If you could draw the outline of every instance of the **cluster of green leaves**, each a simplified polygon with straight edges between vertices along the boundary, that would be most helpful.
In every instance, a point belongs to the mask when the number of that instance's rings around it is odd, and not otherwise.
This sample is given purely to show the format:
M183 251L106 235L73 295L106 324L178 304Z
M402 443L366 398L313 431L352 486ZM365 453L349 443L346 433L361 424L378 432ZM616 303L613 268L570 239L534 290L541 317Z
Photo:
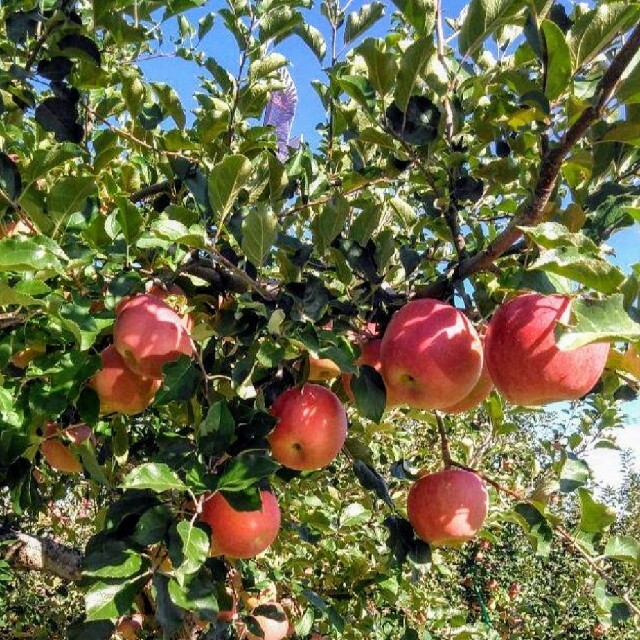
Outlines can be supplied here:
M192 611L211 625L211 639L234 633L216 617L226 602L227 566L209 556L208 529L194 517L192 499L220 489L238 509L255 508L259 487L269 482L280 498L285 523L278 541L265 557L239 565L249 592L275 582L280 595L291 599L299 638L318 628L346 638L382 637L487 637L488 629L464 593L449 586L457 552L432 554L403 517L404 497L419 467L438 468L435 418L422 412L384 412L384 389L370 368L359 371L344 456L324 471L301 475L280 468L269 455L266 437L275 422L267 410L278 393L305 380L309 355L333 359L345 373L357 373L355 337L370 321L384 327L393 311L465 256L483 250L528 202L546 151L593 101L595 88L627 30L640 20L639 3L606 2L591 8L576 4L569 13L558 3L474 0L458 19L448 21L458 49L435 41L435 3L396 1L393 26L384 38L363 38L385 11L378 1L348 13L334 0L322 3L332 47L325 80L313 85L328 114L317 151L304 144L280 162L273 128L257 124L271 94L282 87L281 69L290 62L276 50L284 39L299 37L322 62L328 62L324 37L305 18L307 0L234 0L192 25L185 11L204 4L198 0L4 3L0 9L2 60L0 71L0 230L20 220L31 232L0 238L0 476L15 516L30 521L70 488L68 481L49 469L38 451L46 422L90 424L98 440L74 446L86 470L82 483L100 508L84 561L86 620L75 627L74 637L109 638L115 621L151 593L157 623L169 638ZM578 294L570 325L557 329L561 346L569 348L597 340L639 342L640 264L627 273L612 264L603 242L638 221L640 63L637 55L618 87L617 103L570 154L543 220L521 229L526 239L489 271L472 275L455 298L474 319L487 318L506 296L521 290ZM588 442L621 422L615 403L635 395L638 368L610 367L573 432L555 449L536 450L516 433L529 419L493 394L476 415L447 421L456 459L495 474L505 485L530 494L517 505L495 492L485 537L498 542L519 526L539 555L551 555L553 531L566 513L549 496L565 495L578 511L571 534L588 555L638 565L635 542L607 535L615 516L591 492L588 469L578 456ZM164 383L152 407L138 417L99 416L97 395L85 384L100 366L97 354L109 341L117 303L153 279L181 284L192 310L198 359L183 358L166 367ZM157 51L165 21L179 25L174 53L203 75L192 117L171 85L146 79L138 60ZM200 46L218 28L232 35L240 55L239 69L229 70ZM630 616L627 605L598 582L592 590L601 619L616 622ZM450 212L460 221L464 252L454 241ZM43 345L27 366L16 365L16 355ZM347 53L334 53L340 33Z

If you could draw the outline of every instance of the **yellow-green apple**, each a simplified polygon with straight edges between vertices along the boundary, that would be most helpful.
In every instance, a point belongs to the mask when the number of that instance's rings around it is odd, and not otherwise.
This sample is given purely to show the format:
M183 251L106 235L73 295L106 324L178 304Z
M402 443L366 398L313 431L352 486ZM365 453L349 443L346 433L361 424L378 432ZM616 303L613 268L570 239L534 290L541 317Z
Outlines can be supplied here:
M366 365L370 366L381 374L382 365L380 355L382 338L374 338L364 342L361 346L361 352L359 357L354 363L359 366ZM351 386L353 374L346 373L341 376L342 384L346 394L352 403L355 400Z
M115 412L129 415L133 415L141 412L149 406L161 384L161 379L141 376L128 368L124 360L112 344L102 351L100 355L102 364L101 370L97 372L89 382L89 386L95 390L100 400L100 413L105 414Z
M188 331L183 320L171 307L154 295L144 294L135 297L128 301L117 316L114 328L114 344L116 349L124 359L127 366L139 375L151 378L161 378L163 366L178 359L182 354L193 356L194 347Z
M41 442L40 449L43 456L51 468L62 472L72 474L83 472L83 466L72 451L56 437L48 437Z
M535 406L552 402L578 399L592 389L603 372L609 351L609 344L592 344L568 351L561 351L556 344L555 329L558 322L568 323L571 312L571 298L563 295L544 295L537 293L529 293L515 297L500 307L490 321L486 338L485 349L490 375L497 389L512 403Z
M486 399L494 388L494 384L491 378L486 357L483 357L483 365L480 377L478 381L469 394L456 404L446 407L443 411L450 414L466 412L476 407Z
M333 361L327 358L315 358L309 355L309 371L308 380L312 382L321 382L330 380L340 375L341 371L338 365Z
M282 606L276 602L271 601L258 605L251 613L263 633L262 637L256 635L248 631L246 636L247 640L282 640L287 637L289 630L289 622Z
M473 538L481 527L486 517L488 508L488 495L483 481L474 473L460 469L446 469L441 471L423 476L414 483L409 492L407 504L408 519L419 537L435 546L457 546Z
M336 395L328 389L319 385L306 383L303 387L289 389L277 397L271 408L271 414L279 420L269 436L273 457L284 466L296 470L310 470L319 469L327 465L337 456L343 445L347 434L347 417L344 407Z
M381 346L382 375L386 385L388 406L404 404L414 408L427 409L444 409L459 402L469 394L480 378L483 362L482 344L475 329L463 313L451 306L433 299L423 299L410 302L394 314L385 332Z
M233 508L221 493L217 492L207 498L204 502L200 518L210 526L212 531L211 540L211 555L223 555L234 558L251 558L266 550L276 538L280 527L281 517L280 510L275 496L269 491L262 490L260 494L261 500L261 509L252 511L238 511Z

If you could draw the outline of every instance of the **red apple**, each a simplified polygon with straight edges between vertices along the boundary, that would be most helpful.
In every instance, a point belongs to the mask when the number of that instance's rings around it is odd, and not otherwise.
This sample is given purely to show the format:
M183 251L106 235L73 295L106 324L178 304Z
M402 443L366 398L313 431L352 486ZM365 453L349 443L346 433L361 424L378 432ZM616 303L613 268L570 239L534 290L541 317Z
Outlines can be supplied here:
M274 458L284 466L298 470L312 470L319 469L327 465L337 456L345 441L347 432L347 417L344 407L336 395L327 388L314 384L306 384L301 388L288 389L276 399L271 408L272 415L279 419L269 438Z
M515 297L500 307L490 321L486 339L486 354L489 371L497 389L512 403L524 405L541 405L552 402L578 399L592 389L604 370L609 350L609 344L592 344L568 351L562 351L557 347L554 333L557 322L568 322L571 310L571 300L568 296L558 295L547 296L537 293L530 293Z
M42 441L40 445L40 449L43 456L51 468L62 472L72 474L83 472L83 466L73 452L64 444L54 437L50 437Z
M482 344L478 335L471 323L460 311L451 306L432 299L411 301L394 314L382 339L381 352L382 372L387 391L387 406L405 404L411 407L425 409L444 409L461 401L470 393L480 378L483 364Z
M483 365L480 378L468 395L464 397L461 401L444 409L444 413L460 413L468 411L476 407L486 399L494 388L494 384L489 372L486 356L483 359Z
M174 310L156 296L149 293L135 297L126 303L117 317L114 329L114 344L116 349L124 359L127 366L139 375L151 378L162 378L162 369L165 364L177 360L182 353L192 357L194 348L189 334L183 321Z
M262 630L263 634L262 638L247 631L246 640L282 640L287 637L289 629L289 622L283 608L279 603L273 602L268 602L259 605L250 613L255 619ZM284 617L284 620L277 620L260 613L262 607L274 607L277 611L280 617Z
M270 491L260 491L261 499L261 509L254 511L236 511L224 497L221 493L216 493L206 499L204 503L200 519L208 524L212 528L211 549L211 555L223 555L235 558L251 558L266 550L276 538L280 527L281 518L280 511L276 498Z
M482 525L487 514L488 506L488 495L483 481L474 473L460 469L446 469L435 473L423 476L414 483L409 493L407 505L408 518L419 537L434 546L456 546L473 538Z
M354 363L359 366L364 365L370 366L380 373L382 368L380 357L382 338L375 338L364 342L361 346L361 352L359 357ZM354 374L344 373L341 378L342 384L346 394L353 403L354 397L351 387L351 382Z
M122 358L112 344L101 352L102 368L94 375L89 384L96 392L100 399L100 413L105 414L115 412L129 415L133 415L141 412L149 406L161 384L161 380L155 378L143 377L129 369Z
M146 294L155 296L164 302L174 310L181 318L188 332L191 332L194 323L192 317L187 311L188 298L182 288L175 284L164 285L157 283L149 283L146 288ZM127 306L131 302L141 296L137 295L135 296L128 296L122 299L115 308L116 315L119 315Z
M88 439L95 445L96 440L92 428L85 424L78 424L67 427L63 430L66 437L75 444L80 444Z

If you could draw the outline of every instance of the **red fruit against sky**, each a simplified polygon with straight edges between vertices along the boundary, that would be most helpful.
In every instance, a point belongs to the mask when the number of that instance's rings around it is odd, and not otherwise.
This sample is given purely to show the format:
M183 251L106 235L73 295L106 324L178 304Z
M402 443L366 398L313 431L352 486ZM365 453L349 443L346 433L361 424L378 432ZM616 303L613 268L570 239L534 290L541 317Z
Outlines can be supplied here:
M482 346L478 335L471 323L460 311L451 306L432 299L411 301L394 314L382 339L381 350L382 374L386 385L388 406L403 404L416 408L427 409L443 409L459 402L468 395L479 380L483 364Z
M100 413L105 414L115 412L129 415L133 415L141 412L149 406L161 384L160 379L142 377L128 368L122 358L112 344L101 352L102 368L94 375L89 384L96 392L100 399Z
M211 546L211 555L223 555L235 558L247 558L254 557L268 548L276 538L280 527L281 518L280 511L276 498L270 491L260 491L261 499L261 509L253 511L238 511L233 508L220 492L215 493L204 502L200 519L208 524L212 529Z
M273 602L267 602L255 608L251 613L262 630L264 636L260 637L249 632L246 635L247 640L282 640L287 637L289 629L289 622L283 608L279 603ZM280 615L278 617L285 617L282 621L261 614L261 607L274 607Z
M162 369L165 364L175 361L183 354L190 356L193 354L193 344L183 321L177 313L155 295L146 294L136 297L126 303L117 317L114 329L114 346L124 359L128 367L140 375L153 378L162 378Z
M488 495L483 481L474 473L460 469L446 469L435 473L423 476L414 483L409 493L407 504L408 518L419 537L435 546L456 546L474 537L483 524L488 508Z
M486 356L490 374L497 389L512 403L524 405L540 405L552 402L578 399L592 389L602 374L609 350L609 344L591 344L569 351L562 351L556 346L555 329L558 321L566 322L570 319L571 298L559 295L544 296L538 293L530 293L515 297L500 307L491 319L486 338Z
M337 456L345 441L347 432L347 417L344 407L336 395L327 388L314 384L306 384L301 388L289 389L279 396L271 407L271 414L279 419L269 438L274 458L284 466L298 470L312 470L322 468L328 464Z

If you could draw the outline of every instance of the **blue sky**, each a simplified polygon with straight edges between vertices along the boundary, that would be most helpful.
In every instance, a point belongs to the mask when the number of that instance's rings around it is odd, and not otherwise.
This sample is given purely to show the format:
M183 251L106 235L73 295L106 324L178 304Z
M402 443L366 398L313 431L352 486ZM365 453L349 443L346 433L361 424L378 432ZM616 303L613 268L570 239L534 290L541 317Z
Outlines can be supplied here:
M292 131L292 137L302 136L313 145L317 142L316 126L326 118L318 97L310 84L315 79L325 80L325 75L321 65L305 44L294 36L278 46L277 50L293 62L290 71L297 88L299 99L297 112ZM163 57L139 63L148 80L167 82L179 93L187 112L198 106L193 96L199 84L196 66L177 58ZM203 40L199 48L233 73L238 72L239 56L235 40L225 30L222 20L218 18L213 29ZM615 261L627 274L633 263L638 262L640 255L640 227L636 225L612 237L609 244L615 251ZM640 429L640 400L624 405L629 427L621 434L626 446L633 446L640 459L640 439L636 435ZM600 449L590 459L599 481L615 480L610 471L616 466L611 453ZM318 1L314 9L304 12L307 21L320 30L328 41L328 29L326 19L320 14ZM196 26L201 17L226 5L225 1L217 0L186 14L192 24ZM173 49L173 41L177 36L177 18L171 18L165 25L165 43L162 49L169 54ZM394 7L388 0L386 15L366 36L380 37L386 33ZM443 0L444 12L447 17L457 17L465 3L459 0ZM356 0L349 7L350 11L356 10L367 2Z

